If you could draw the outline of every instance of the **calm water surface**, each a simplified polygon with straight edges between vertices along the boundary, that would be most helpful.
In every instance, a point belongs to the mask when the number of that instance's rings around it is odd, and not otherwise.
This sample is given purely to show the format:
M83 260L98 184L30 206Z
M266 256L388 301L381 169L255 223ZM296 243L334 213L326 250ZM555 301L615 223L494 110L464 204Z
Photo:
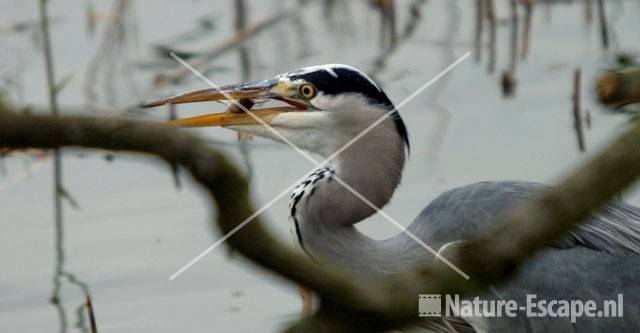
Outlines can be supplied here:
M250 332L277 331L298 316L300 305L296 287L218 248L174 281L167 280L171 274L222 236L208 224L211 215L200 190L183 174L183 189L177 190L167 167L135 155L116 155L113 163L104 159L104 152L67 150L64 157L64 184L81 208L65 207L65 269L90 286L100 332L168 332L183 331ZM386 211L400 222L408 225L423 207L438 194L456 186L481 180L508 179L552 182L597 150L623 129L626 118L605 113L592 101L591 84L599 69L610 65L614 50L638 50L640 39L640 3L627 1L609 1L608 10L612 27L613 52L603 53L595 26L586 26L581 3L535 7L530 56L516 67L518 83L515 98L504 100L499 89L499 73L509 68L509 25L499 25L496 73L488 75L486 49L480 64L469 59L448 76L403 107L401 114L408 126L413 149L402 184ZM85 4L79 1L51 0L53 42L57 77L71 79L59 97L64 110L88 110L92 105L100 115L113 116L120 109L161 96L207 86L193 77L179 85L155 89L151 85L152 76L175 63L159 57L150 45L169 43L184 51L197 50L214 45L233 34L233 1L135 1L126 18L124 42L108 48L98 73L87 74L99 46L105 23L99 20L95 34L88 33ZM35 161L18 156L3 160L4 170L0 177L0 332L54 332L60 326L57 311L49 302L55 263L50 159ZM326 63L347 63L370 72L380 52L379 14L364 1L338 1L334 10L326 10L320 0L304 6L299 20L291 20L266 31L247 45L252 67L243 73L236 50L214 61L207 69L208 78L219 84L264 78L302 66ZM421 7L423 16L414 34L397 48L377 77L392 100L398 103L455 59L473 48L474 11L471 1L429 1ZM16 23L37 19L37 1L0 0L0 71L3 87L15 102L45 108L47 101L42 58L36 32L13 33L5 30ZM313 166L293 151L258 138L248 145L248 153L242 154L236 143L235 134L221 129L202 129L199 134L231 145L216 145L252 176L252 193L256 206L267 202ZM587 154L578 153L571 115L572 73L577 66L583 71L583 104L593 120L587 134ZM77 318L75 310L84 301L80 289L63 278L61 297L72 332ZM265 212L269 227L290 243L286 198ZM295 1L249 1L249 23L297 5ZM379 216L362 223L362 230L381 239L398 231ZM222 110L212 103L180 107L180 116ZM400 31L409 18L409 1L396 1ZM509 21L507 2L497 1L499 22ZM213 24L210 31L198 35L197 21L205 16ZM111 1L92 1L96 13L107 14ZM195 29L194 38L177 44L174 37ZM626 194L627 201L640 205L640 190ZM143 117L160 119L167 116L161 108Z

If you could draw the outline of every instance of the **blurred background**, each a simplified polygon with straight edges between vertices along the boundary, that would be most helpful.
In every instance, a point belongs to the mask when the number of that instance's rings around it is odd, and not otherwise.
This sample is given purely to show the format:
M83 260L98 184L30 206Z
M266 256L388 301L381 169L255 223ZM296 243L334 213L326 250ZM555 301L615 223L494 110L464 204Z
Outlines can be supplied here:
M304 66L340 62L360 68L376 79L397 104L469 50L473 56L401 109L413 145L402 183L386 212L407 226L428 202L447 189L482 180L513 179L552 183L622 131L630 116L605 110L594 101L594 78L604 70L637 61L640 50L640 1L378 0L255 1L228 0L171 1L165 0L48 0L50 28L60 113L165 121L172 114L168 109L139 110L136 105L157 98L208 86L168 56L171 51L190 61L217 85L266 78ZM33 150L1 153L0 163L0 332L88 332L84 293L90 292L100 332L154 331L275 332L299 316L301 307L297 287L257 268L220 246L172 282L168 277L222 236L210 226L211 211L187 174L137 155L67 149L62 156L62 227L54 228L52 153ZM0 0L0 96L21 112L49 112L38 1ZM269 201L314 166L289 148L259 138L239 140L231 130L207 129L192 130L230 157L250 179L256 208ZM291 243L286 198L263 213L270 226L286 242ZM376 216L359 226L375 238L391 237L398 229ZM223 110L222 105L207 103L179 106L175 111L180 117ZM623 196L626 201L640 206L639 187Z

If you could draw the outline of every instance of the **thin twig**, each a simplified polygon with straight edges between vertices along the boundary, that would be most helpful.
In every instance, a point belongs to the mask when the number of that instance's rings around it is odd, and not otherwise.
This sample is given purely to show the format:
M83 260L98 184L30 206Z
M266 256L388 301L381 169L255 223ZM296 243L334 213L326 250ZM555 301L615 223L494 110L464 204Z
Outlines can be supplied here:
M586 148L584 133L584 128L582 116L581 103L581 72L580 68L576 68L574 72L573 85L573 105L574 127L576 133L579 151L581 152L585 152Z
M171 167L172 175L174 183L175 188L179 190L182 188L182 182L181 182L179 166L176 164L172 164ZM169 116L170 117L168 117L170 121L175 120L177 119L177 115L176 108L175 104L168 104Z
M65 311L60 299L61 281L61 277L63 270L64 255L63 240L63 227L62 186L62 168L61 151L56 147L53 151L53 177L54 227L55 249L56 257L55 270L53 278L53 288L51 298L51 302L56 308L58 313L60 325L60 332L67 332L67 320ZM46 81L48 86L49 104L52 116L57 117L59 113L57 96L52 52L48 16L47 0L40 0L40 8L41 30L43 41L43 49L46 73Z
M585 12L585 22L588 27L590 27L592 25L593 19L593 0L584 0Z
M600 23L600 27L602 47L603 47L606 51L609 47L608 25L606 16L604 0L597 0L599 19Z
M507 70L503 71L501 78L501 84L503 96L504 98L512 97L515 93L515 89L517 85L516 74L516 69L518 57L517 55L518 47L518 24L519 24L517 8L517 0L510 0L511 19L510 58L509 66Z
M388 48L382 47L380 55L374 60L374 66L368 73L368 75L375 79L386 67L386 63L391 56L398 49L400 45L411 37L415 33L416 29L422 18L421 7L424 4L425 0L414 0L409 7L409 11L410 17L403 30L403 34L397 40L393 42L392 47ZM385 31L384 27L381 31ZM393 32L395 35L395 27Z
M429 94L429 107L433 109L433 112L437 119L434 123L434 129L433 133L429 139L429 148L428 146L429 158L426 168L431 168L436 165L445 140L446 134L450 124L451 112L440 100L442 94L450 82L453 73L449 73L441 78L439 82L433 86ZM461 10L457 1L447 2L446 11L448 15L446 27L443 33L442 40L449 41L448 45L444 45L440 48L442 55L441 59L442 63L442 69L455 60L455 55L454 42L459 32L461 17Z
M534 2L533 0L521 0L524 7L524 25L522 37L521 52L520 56L522 60L527 58L530 47L530 36L531 32L532 18Z
M86 297L86 306L89 318L91 333L98 333L97 327L94 310L93 307L90 295L87 292Z
M66 199L69 204L72 207L77 210L80 210L81 208L78 201L69 193L64 186L60 186L60 194L62 198Z
M85 72L83 88L88 105L95 109L96 107L97 95L95 91L95 86L99 79L99 75L101 71L106 76L111 76L115 74L116 70L114 60L120 59L123 45L123 40L125 36L125 16L131 3L131 0L116 0L113 4L113 8L110 13L111 17L108 24L103 31L99 45L89 63ZM104 80L109 84L109 90L113 90L113 78Z
M242 135L244 134L238 130L239 142L239 150L245 165L247 178L251 180L253 173L253 166L251 162L250 149L248 141L251 139L250 135ZM248 13L246 2L245 0L234 0L235 8L235 14L234 26L237 34L243 30L246 29ZM251 60L248 47L246 45L242 45L238 48L239 64L241 76L240 81L247 81L251 76Z
M414 0L409 7L409 17L403 29L402 40L405 40L411 36L415 31L422 18L422 6L427 0Z
M378 5L380 10L381 18L381 32L382 48L387 52L396 48L397 42L397 33L396 24L395 5L394 0L378 0Z
M496 21L494 4L494 0L486 0L486 11L487 19L489 26L489 49L488 72L492 74L495 70L497 41L496 43Z
M482 47L481 49L482 41L482 37L484 17L484 6L485 0L475 0L476 17L475 34L474 47L475 51L474 58L476 62L480 62L482 57Z
M517 55L518 51L518 31L519 21L517 7L518 9L517 2L519 0L510 0L511 20L510 56L510 61L509 70L514 76L516 68L518 57Z

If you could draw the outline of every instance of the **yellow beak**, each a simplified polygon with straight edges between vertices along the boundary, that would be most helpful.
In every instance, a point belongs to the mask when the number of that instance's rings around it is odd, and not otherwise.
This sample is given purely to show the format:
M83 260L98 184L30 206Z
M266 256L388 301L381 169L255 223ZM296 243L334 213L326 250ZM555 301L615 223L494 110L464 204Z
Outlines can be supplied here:
M174 120L166 122L167 125L174 127L199 127L222 126L254 125L263 123L270 124L274 117L284 112L300 111L299 109L284 106L282 107L266 108L237 112L228 112L204 115Z
M273 91L286 91L286 87L282 87L283 83L276 80L261 81L221 87L196 91L152 102L141 106L147 108L170 104L178 104L211 101L221 101L230 100L234 102L223 113L211 114L175 120L167 122L168 126L183 127L235 126L240 125L252 125L264 123L270 124L272 119L279 114L286 112L306 111L309 107L304 102L289 98ZM256 101L265 101L268 100L277 100L285 102L289 106L283 106L255 109L251 109Z

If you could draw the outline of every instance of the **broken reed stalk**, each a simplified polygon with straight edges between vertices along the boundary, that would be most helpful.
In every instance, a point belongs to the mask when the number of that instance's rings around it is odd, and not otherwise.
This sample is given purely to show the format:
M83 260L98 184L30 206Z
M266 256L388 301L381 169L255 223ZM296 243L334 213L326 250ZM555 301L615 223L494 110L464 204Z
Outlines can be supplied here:
M235 12L234 27L237 34L246 29L247 24L247 8L245 0L235 0ZM246 45L241 45L238 50L239 57L239 61L241 76L241 81L245 81L249 80L251 71L251 67L249 50Z
M235 0L234 3L235 15L236 13L234 20L234 26L236 30L236 33L238 33L242 31L242 30L246 28L246 21L247 9L245 0Z
M515 93L515 88L517 84L515 74L518 58L517 54L518 50L518 24L519 24L517 8L517 0L510 0L511 20L510 55L509 66L507 70L503 71L501 79L501 84L503 96L504 98L512 97Z
M545 2L544 0L544 14L546 23L551 23L552 15L552 3L550 0L546 0Z
M421 7L425 2L427 0L414 0L409 7L409 17L404 27L403 32L399 41L403 41L409 38L414 33L416 28L417 28L418 24L422 18Z
M67 328L67 319L64 307L60 301L61 280L63 272L64 253L63 242L63 224L62 187L62 166L61 153L58 147L53 150L53 186L54 216L54 243L56 259L53 280L53 288L50 299L58 314L61 332L66 332ZM39 5L40 11L41 29L43 53L45 62L46 80L48 89L49 105L51 114L56 118L59 114L55 77L49 25L49 18L47 4L48 0L41 0Z
M606 51L609 47L609 43L608 26L606 15L604 0L597 0L599 20L600 22L600 29L602 46Z
M271 27L295 15L295 9L290 9L266 18L252 25L246 27L233 36L212 47L193 59L190 63L196 68L200 67L239 46L251 38ZM187 77L191 72L186 68L181 66L167 73L158 74L154 79L154 86L159 87L171 83L176 83L181 81Z
M175 164L171 164L171 170L175 188L179 190L180 189L182 188L182 184L181 180L180 175L179 165ZM167 106L168 108L169 120L172 121L177 119L177 114L176 105L174 104L168 104Z
M86 296L86 300L85 302L89 319L90 325L90 332L93 333L98 333L94 310L90 296L87 292Z
M510 0L511 22L510 54L510 59L509 72L514 76L516 68L518 56L518 28L519 22L518 13L517 9L518 9L517 0Z
M383 46L387 51L394 50L397 45L397 29L396 24L395 5L394 0L380 0L380 5L383 23L382 25L383 33Z
M495 70L496 58L496 34L497 32L494 2L493 0L486 0L486 13L487 19L489 26L489 49L488 72L492 74Z
M482 37L484 17L483 12L484 14L484 6L485 0L475 0L476 18L475 33L474 46L475 50L474 54L474 58L477 63L481 62L482 56Z
M422 16L421 11L421 7L425 2L425 0L414 0L409 7L409 18L404 27L402 35L394 37L394 41L391 48L386 48L383 43L380 53L373 62L374 66L367 74L375 79L385 68L389 57L398 49L401 44L409 39L415 32L418 25L421 21ZM395 20L394 17L393 22L394 29L393 27L391 34L396 35ZM381 27L381 34L384 35L384 31L389 30ZM395 8L393 15L395 17ZM381 24L384 25L384 19ZM378 4L382 4L379 1Z
M253 176L253 167L251 163L250 152L250 148L248 142L252 137L249 135L243 135L242 131L238 131L239 150L245 165L247 179L251 180ZM243 83L247 81L251 78L251 61L248 45L242 45L238 48L239 64L241 76L240 79ZM234 0L235 10L234 27L237 33L246 28L248 13L246 2L245 0ZM244 105L250 109L252 105Z
M43 47L46 75L46 80L48 88L49 104L52 115L58 116L59 111L56 86L51 43L49 27L47 5L48 0L40 0L40 5L41 27L43 39ZM61 196L59 195L62 182L62 168L59 150L55 149L54 152L54 184L55 215L56 227L61 223L62 219Z
M72 274L65 271L64 266L65 259L64 242L64 214L62 201L66 198L72 206L78 207L77 203L68 192L63 185L63 180L62 173L63 171L61 151L59 147L53 147L53 175L54 225L54 239L55 263L53 281L53 289L51 293L50 301L56 309L58 315L60 326L60 332L66 332L68 327L67 315L63 304L62 303L60 294L62 283L62 278L66 277L71 283L76 285L86 291L88 288L85 283L79 280ZM59 84L56 84L49 20L48 9L47 4L49 0L40 0L40 7L41 31L45 64L46 78L49 100L49 106L52 116L56 119L59 115L59 109L58 98Z
M533 8L534 4L533 0L521 0L524 8L524 24L522 36L521 52L520 57L523 60L527 58L529 50L532 19Z
M576 68L574 72L573 79L573 108L574 126L576 133L577 140L579 151L583 153L586 151L586 146L584 130L582 113L581 106L581 72L580 68Z
M593 21L593 0L584 0L585 12L584 10L585 16L585 22L587 26L591 26Z
M112 3L112 8L109 13L110 18L104 28L100 38L100 43L85 70L83 85L83 89L89 105L95 105L97 100L97 94L95 90L95 86L98 81L97 79L101 72L105 75L111 75L114 70L113 68L105 68L105 66L110 66L108 60L119 55L120 50L124 34L125 16L131 4L131 0L117 0Z

